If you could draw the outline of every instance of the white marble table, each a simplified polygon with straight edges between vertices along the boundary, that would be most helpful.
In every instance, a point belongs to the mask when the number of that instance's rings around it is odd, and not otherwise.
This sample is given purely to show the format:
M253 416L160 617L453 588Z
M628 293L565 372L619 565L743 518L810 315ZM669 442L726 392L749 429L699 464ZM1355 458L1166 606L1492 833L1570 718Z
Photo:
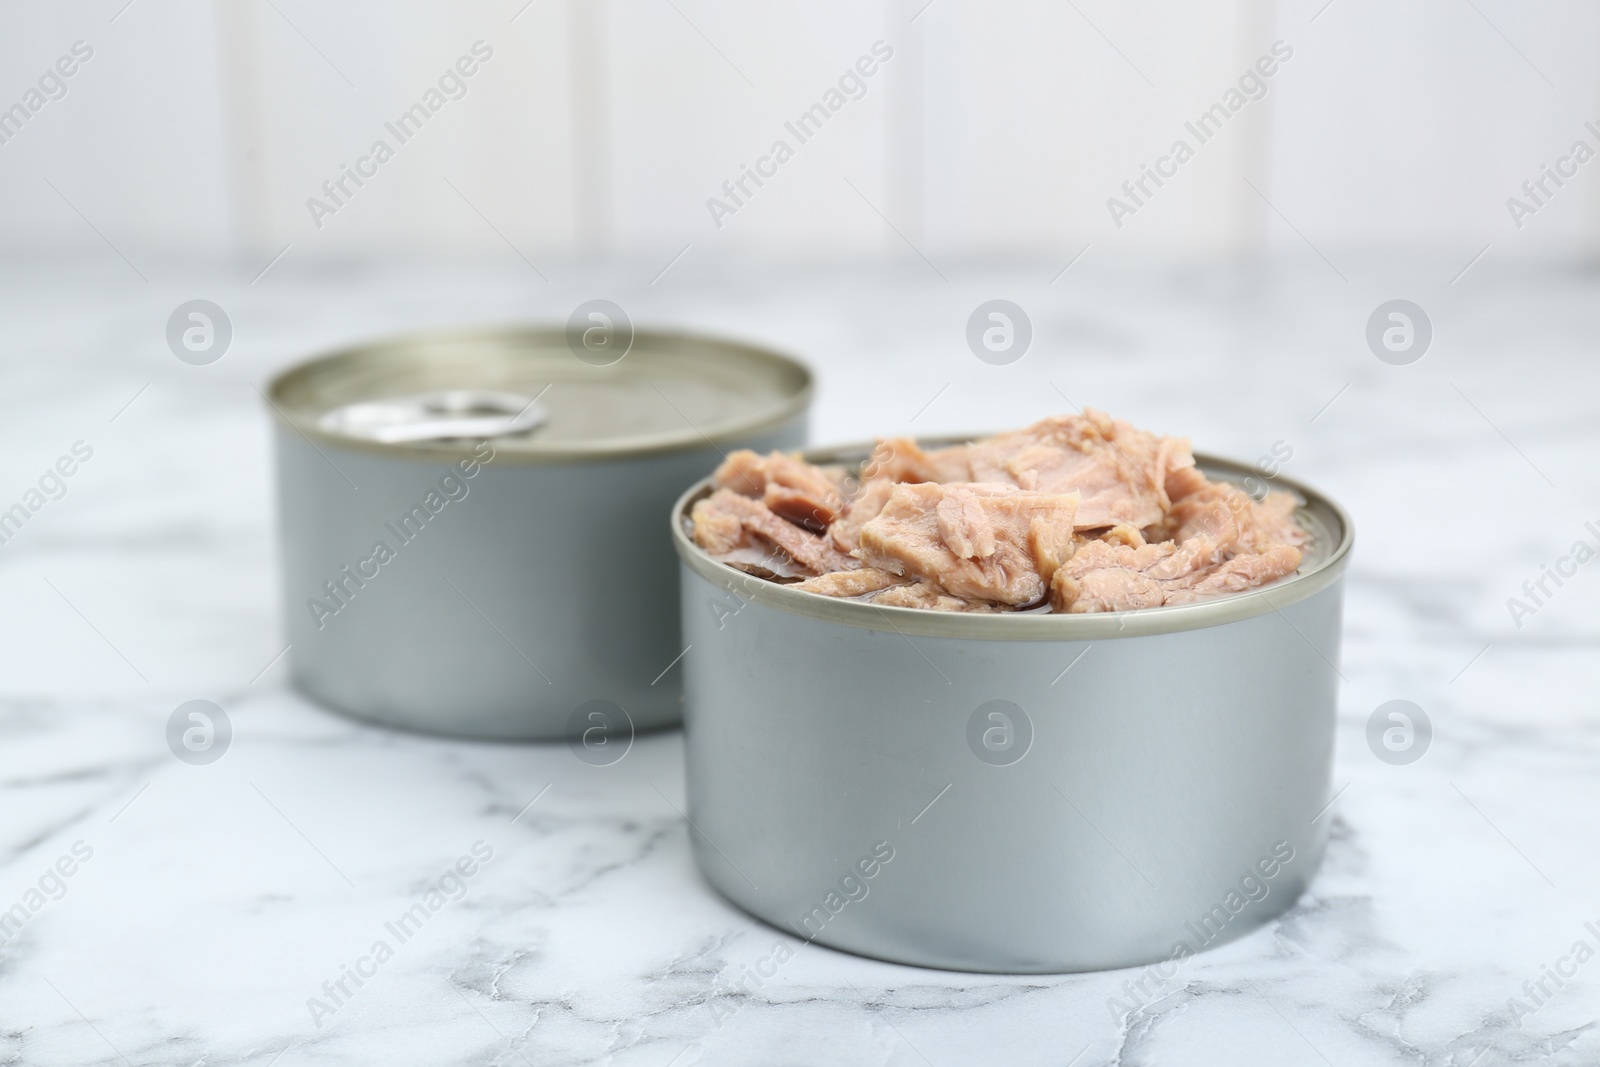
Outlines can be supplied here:
M1086 258L1052 286L1060 263L940 264L948 283L918 260L881 268L722 268L687 257L652 286L661 265L546 265L547 285L518 262L332 267L282 262L252 285L257 269L146 264L143 284L110 253L84 260L11 262L0 267L0 507L9 506L80 439L94 454L0 551L0 910L22 903L28 919L0 949L0 1062L36 1064L935 1064L1471 1064L1600 1062L1600 963L1567 956L1577 940L1600 948L1600 864L1594 820L1600 801L1600 636L1594 608L1600 564L1585 565L1518 628L1505 603L1600 521L1599 274L1482 262L1451 284L1470 252L1338 260L1346 283L1307 251L1263 267L1196 267ZM743 970L784 938L719 899L694 871L684 819L680 737L649 735L612 768L582 765L563 747L468 744L382 732L325 713L286 689L276 584L267 424L257 390L276 368L328 343L426 325L556 317L593 295L617 299L639 320L699 326L778 342L807 356L821 373L814 440L999 427L1087 403L1244 460L1289 445L1288 472L1333 493L1357 516L1358 546L1348 588L1332 849L1309 894L1279 922L1195 960L1129 1015L1107 1008L1134 972L1015 978L918 970L808 947L761 989L737 991ZM494 851L453 901L324 1018L307 1004L478 841ZM1016 299L1034 318L1035 347L1013 367L982 365L963 346L964 318L982 298ZM1367 315L1391 296L1418 300L1436 324L1432 350L1411 367L1379 363L1362 338ZM237 331L229 354L210 367L180 364L163 342L167 313L193 296L220 302ZM176 705L198 697L225 707L236 734L220 762L192 767L172 757L162 731ZM1436 733L1419 763L1387 766L1364 741L1370 712L1394 697L1422 705ZM1525 1017L1507 1002L1556 964L1577 972Z

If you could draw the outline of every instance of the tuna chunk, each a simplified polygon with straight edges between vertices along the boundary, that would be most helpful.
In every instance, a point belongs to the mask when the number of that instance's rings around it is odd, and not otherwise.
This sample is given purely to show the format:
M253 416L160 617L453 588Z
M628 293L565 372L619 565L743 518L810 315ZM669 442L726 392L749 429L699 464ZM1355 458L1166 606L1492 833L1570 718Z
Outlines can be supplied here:
M1087 540L1053 578L1051 590L1053 610L1064 612L1120 611L1159 606L1165 601L1166 590L1193 579L1215 562L1208 542L1197 539L1183 550L1173 541L1134 547L1097 540Z
M993 601L1015 606L1037 603L1047 595L1049 576L1061 563L1063 539L1070 540L1077 499L1075 494L1031 493L1006 484L965 483L948 485L920 483L896 485L881 513L860 529L858 555L865 564L903 576L932 582L949 594L965 600Z
M781 550L800 568L813 575L859 567L858 561L838 551L831 542L777 516L763 503L727 489L718 489L709 497L698 502L693 509L692 518L698 540L702 529L713 539L710 544L703 540L699 542L715 555L719 554L711 545L728 545L729 518L737 520L744 534L753 535Z
M856 597L886 589L892 586L906 584L907 580L901 576L872 567L862 567L854 570L832 572L807 579L797 584L795 588L832 597Z
M969 446L968 455L974 481L1008 481L1027 489L1048 493L1078 492L1081 498L1075 522L1079 530L1124 525L1142 528L1160 520L1171 503L1166 487L1169 476L1194 466L1187 440L1153 435L1090 409L1083 414L1048 418L1020 431L1001 435Z
M946 594L935 582L921 581L893 586L870 598L873 604L943 611L968 612L994 612L1005 610L1002 606L986 601L968 600Z
M1211 484L1200 470L1192 465L1176 467L1168 471L1164 484L1169 499L1174 502L1181 500L1193 493Z
M1053 610L1074 613L1130 610L1192 601L1254 587L1291 573L1300 563L1301 551L1288 545L1271 545L1261 554L1252 552L1229 558L1226 547L1204 534L1180 542L1168 541L1136 547L1097 540L1087 540L1054 577L1051 588Z
M1271 544L1258 553L1249 553L1237 556L1221 564L1189 587L1171 591L1164 601L1168 604L1181 604L1242 591L1269 583L1293 573L1301 562L1302 554L1299 548L1284 544Z
M845 505L842 513L831 527L829 533L836 547L842 552L852 553L857 549L861 527L881 513L896 483L884 477L866 482L852 499Z
M1280 543L1298 547L1307 544L1309 536L1296 520L1294 513L1301 502L1291 493L1275 491L1269 493L1260 501L1252 501L1252 514L1257 531L1256 546L1275 543Z
M697 502L691 513L693 536L697 544L714 556L721 557L750 543L743 522L738 513L706 499Z
M872 476L907 482L971 482L1012 484L1026 490L1056 494L1078 491L1081 497L1075 522L1079 530L1124 525L1141 528L1160 521L1173 500L1207 483L1195 468L1188 442L1183 438L1159 437L1088 408L1083 414L1047 418L1029 427L966 445L925 453L909 438L880 439L865 470Z
M961 445L926 453L910 437L879 439L862 471L863 478L875 479L886 478L895 482L965 482L979 480L971 477L971 469L967 458L969 445Z
M1107 567L1087 571L1075 576L1064 570L1058 572L1051 586L1052 609L1057 612L1082 613L1131 610L1161 606L1166 597L1161 583L1133 568Z
M758 498L762 496L767 484L765 458L752 450L741 449L728 454L712 475L713 484L718 488L726 488L750 497Z
M714 485L763 501L773 513L818 533L823 532L836 518L844 503L839 485L826 471L793 456L775 451L764 457L750 450L738 450L728 455L712 476Z
M1298 546L1305 542L1306 534L1294 521L1295 498L1286 493L1274 492L1258 503L1239 488L1223 483L1209 483L1174 504L1162 526L1169 538L1181 541L1199 535L1210 536L1228 550L1238 552L1259 550L1263 546L1278 543Z

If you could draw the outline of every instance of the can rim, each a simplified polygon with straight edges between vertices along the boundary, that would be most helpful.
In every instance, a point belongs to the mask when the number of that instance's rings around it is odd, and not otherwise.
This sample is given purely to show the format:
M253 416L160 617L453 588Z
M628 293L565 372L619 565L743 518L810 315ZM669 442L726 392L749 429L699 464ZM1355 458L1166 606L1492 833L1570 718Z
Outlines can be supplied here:
M1317 594L1342 579L1354 541L1354 526L1348 513L1338 502L1294 479L1279 475L1271 479L1274 487L1293 491L1304 501L1297 513L1313 515L1321 526L1337 523L1337 540L1328 555L1311 568L1263 586L1194 603L1118 612L1067 614L1028 612L990 614L945 612L829 597L759 578L717 561L690 538L685 525L689 508L712 489L710 476L695 483L675 502L669 520L677 556L690 570L744 601L829 623L910 636L1007 641L1086 641L1174 633L1210 627L1275 612ZM1236 482L1257 474L1253 466L1203 453L1195 453L1197 466ZM871 444L852 444L804 451L804 458L813 463L849 462L867 458ZM964 443L986 435L965 435L924 441L941 446Z
M727 351L758 362L791 379L792 388L768 410L702 427L688 422L681 431L606 440L544 443L536 449L502 448L497 453L497 463L545 464L644 457L737 443L753 434L782 424L808 409L815 392L815 377L807 365L793 356L761 343L697 331L666 328L635 328L633 346L703 346ZM327 349L276 372L262 395L275 420L315 445L326 445L386 456L446 463L473 455L477 441L410 443L381 442L324 430L317 414L299 408L287 401L284 393L339 361L352 361L390 350L398 354L407 349L457 341L525 340L542 347L557 348L566 346L565 329L553 324L514 324L502 326L424 330L386 336Z

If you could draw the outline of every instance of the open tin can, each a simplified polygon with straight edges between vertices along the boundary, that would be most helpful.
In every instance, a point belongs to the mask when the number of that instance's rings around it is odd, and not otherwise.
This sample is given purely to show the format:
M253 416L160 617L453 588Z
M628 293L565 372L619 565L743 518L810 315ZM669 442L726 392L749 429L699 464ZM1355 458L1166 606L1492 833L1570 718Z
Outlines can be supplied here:
M745 574L713 559L688 536L688 511L711 487L703 480L682 496L671 516L681 566L687 708L685 723L689 814L698 865L717 890L751 914L808 941L895 962L982 972L1067 972L1147 964L1176 968L1190 954L1239 936L1287 910L1309 882L1325 851L1337 688L1343 577L1353 538L1350 520L1337 503L1280 477L1272 484L1301 496L1297 519L1313 536L1298 572L1265 587L1195 604L1104 614L954 614L823 597ZM1239 483L1253 471L1225 460L1196 457L1207 477ZM867 448L813 451L813 463L859 463Z
M273 381L283 586L293 683L314 700L351 715L398 727L468 737L533 740L617 734L678 723L682 702L676 578L670 539L660 525L679 490L734 448L793 448L803 443L813 380L804 366L773 352L707 337L638 331L624 356L603 366L578 358L561 329L512 329L409 337L340 351L287 370Z

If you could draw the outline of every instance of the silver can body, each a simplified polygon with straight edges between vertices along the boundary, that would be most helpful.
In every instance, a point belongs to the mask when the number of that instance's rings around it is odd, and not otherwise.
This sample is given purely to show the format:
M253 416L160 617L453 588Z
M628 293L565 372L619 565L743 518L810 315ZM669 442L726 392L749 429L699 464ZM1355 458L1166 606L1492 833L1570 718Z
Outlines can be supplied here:
M1302 516L1324 541L1322 564L1267 588L1208 604L1099 616L959 616L820 599L718 567L678 531L686 657L688 799L698 863L708 879L735 904L795 936L860 954L910 964L986 972L1067 972L1156 963L1164 967L1260 926L1292 905L1318 867L1327 839L1344 561L1351 541L1347 517L1318 497L1314 515Z
M565 737L572 711L589 700L607 700L625 710L637 730L673 725L681 718L681 672L667 669L682 651L677 624L676 560L658 517L667 514L680 488L720 460L710 447L653 458L542 465L483 463L470 479L453 466L324 449L339 471L291 429L276 430L285 604L294 685L319 702L349 714L396 727L470 737L537 740ZM761 450L796 447L805 439L803 418L747 444ZM411 518L431 490L447 503L424 523ZM392 548L393 560L359 567L380 540ZM336 612L330 616L305 606L313 598ZM439 488L453 473L457 500ZM338 604L325 588L331 581L346 603Z
M494 439L453 444L447 449L381 447L312 433L282 417L275 428L283 587L292 680L298 689L332 709L384 725L461 737L549 741L572 736L586 725L576 709L597 700L624 713L610 729L646 729L678 724L682 705L677 575L671 540L661 523L684 485L703 475L731 448L791 449L805 442L806 415L803 403L780 418L691 447L628 450L618 455L537 455Z

